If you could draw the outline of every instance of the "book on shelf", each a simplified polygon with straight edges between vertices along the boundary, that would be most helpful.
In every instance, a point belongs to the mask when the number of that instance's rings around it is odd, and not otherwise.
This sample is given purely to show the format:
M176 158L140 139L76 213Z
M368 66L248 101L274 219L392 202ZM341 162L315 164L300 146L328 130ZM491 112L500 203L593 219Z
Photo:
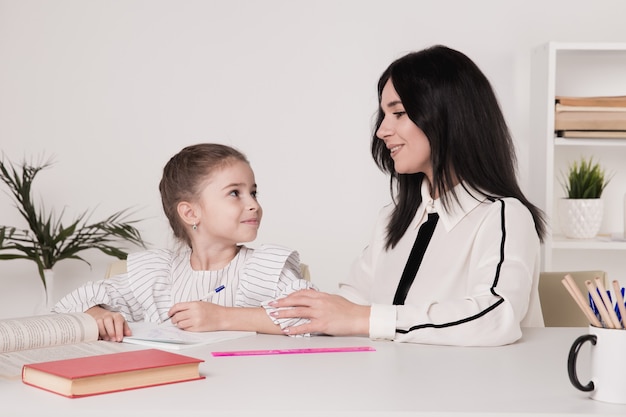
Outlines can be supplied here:
M26 384L68 397L75 398L174 383L204 379L199 370L199 365L204 360L157 349L144 349L131 351L29 364L24 365L22 373L22 381Z
M626 107L626 96L607 96L585 97L556 96L555 99L556 103L566 106L598 107Z
M590 139L594 138L599 139L626 139L626 130L616 131L607 130L603 131L572 130L561 130L556 132L557 137L568 138L586 138Z
M577 131L621 131L626 130L626 106L622 107L604 107L582 106L568 106L557 103L555 106L555 131L566 131L570 130Z

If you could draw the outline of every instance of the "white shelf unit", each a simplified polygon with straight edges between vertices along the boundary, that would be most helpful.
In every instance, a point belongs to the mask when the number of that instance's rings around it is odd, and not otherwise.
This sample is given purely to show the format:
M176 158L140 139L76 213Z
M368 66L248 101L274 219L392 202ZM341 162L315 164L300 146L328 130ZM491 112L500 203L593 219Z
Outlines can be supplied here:
M530 200L545 211L548 223L548 234L542 247L542 271L591 270L602 269L608 272L610 277L626 284L626 241L622 239L611 239L611 235L623 237L625 226L626 182L626 139L574 138L557 138L554 129L555 96L607 96L626 95L626 43L577 43L549 42L535 49L532 56L531 87L531 120L529 194ZM586 240L574 240L561 237L558 215L558 200L566 195L562 187L562 176L570 162L579 160L581 156L592 157L603 165L612 176L611 181L603 193L604 213L601 229L598 238Z

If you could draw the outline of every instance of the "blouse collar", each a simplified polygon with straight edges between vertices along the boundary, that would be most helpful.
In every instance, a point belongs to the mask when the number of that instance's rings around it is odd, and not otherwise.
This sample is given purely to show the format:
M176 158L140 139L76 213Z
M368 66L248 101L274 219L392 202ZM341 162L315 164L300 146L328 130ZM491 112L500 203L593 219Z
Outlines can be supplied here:
M426 214L434 213L438 213L440 222L444 225L445 229L449 231L465 217L470 212L476 207L488 199L483 194L462 182L453 187L459 201L452 197L450 198L449 205L446 210L444 208L440 198L434 199L430 196L429 183L426 177L422 182L421 187L422 203L418 209L415 217L419 220L415 226L420 226Z

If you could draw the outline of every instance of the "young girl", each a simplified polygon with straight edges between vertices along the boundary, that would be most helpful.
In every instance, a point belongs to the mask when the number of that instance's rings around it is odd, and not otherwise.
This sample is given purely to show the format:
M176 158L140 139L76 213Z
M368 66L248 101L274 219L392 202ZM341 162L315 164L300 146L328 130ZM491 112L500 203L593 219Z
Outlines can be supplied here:
M166 164L159 187L163 208L176 238L180 240L184 248L179 251L159 249L130 254L127 260L127 273L96 282L90 282L67 295L54 306L54 312L62 313L83 311L93 316L98 322L100 337L104 340L120 341L131 334L127 321L171 322L182 329L192 331L243 330L280 334L282 328L305 322L299 319L274 319L268 315L275 310L267 305L269 301L300 289L312 288L311 284L301 277L298 252L278 246L264 245L254 250L241 244L255 240L262 216L262 209L257 199L257 186L253 172L245 156L233 148L218 144L198 144L183 149Z
M539 250L545 227L542 212L527 200L517 184L514 146L496 97L486 77L466 55L443 46L436 46L398 58L381 76L378 86L379 110L371 145L372 156L380 169L390 175L394 202L382 210L370 244L355 263L348 279L340 285L340 295L309 291L296 292L272 304L276 307L295 307L271 313L280 318L309 317L311 323L287 329L288 333L321 332L336 335L368 335L372 338L429 344L491 346L512 343L521 337L521 326L543 326L538 294Z

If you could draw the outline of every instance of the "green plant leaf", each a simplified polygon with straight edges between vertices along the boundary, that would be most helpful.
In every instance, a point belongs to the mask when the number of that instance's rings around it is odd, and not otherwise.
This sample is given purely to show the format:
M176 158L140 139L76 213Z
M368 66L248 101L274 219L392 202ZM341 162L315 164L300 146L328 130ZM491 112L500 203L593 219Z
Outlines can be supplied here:
M600 198L604 190L611 180L599 163L594 162L592 157L588 160L583 157L579 161L575 161L569 165L567 175L562 174L562 185L568 198L573 199L593 199Z
M32 185L38 173L52 165L51 160L34 163L23 162L20 169L3 157L0 161L0 179L8 188L18 211L28 224L29 230L20 229L9 226L0 226L0 252L7 251L12 253L0 253L0 260L27 259L36 263L43 285L46 286L43 269L52 269L57 262L67 259L80 260L90 265L88 261L77 254L89 249L98 250L107 255L122 259L126 259L127 253L121 245L130 244L147 247L139 231L135 226L140 220L130 218L134 213L127 209L119 211L99 222L87 224L91 213L86 211L77 216L68 226L63 226L62 219L66 213L63 209L58 216L52 211L47 211L42 202L38 208L33 202Z

